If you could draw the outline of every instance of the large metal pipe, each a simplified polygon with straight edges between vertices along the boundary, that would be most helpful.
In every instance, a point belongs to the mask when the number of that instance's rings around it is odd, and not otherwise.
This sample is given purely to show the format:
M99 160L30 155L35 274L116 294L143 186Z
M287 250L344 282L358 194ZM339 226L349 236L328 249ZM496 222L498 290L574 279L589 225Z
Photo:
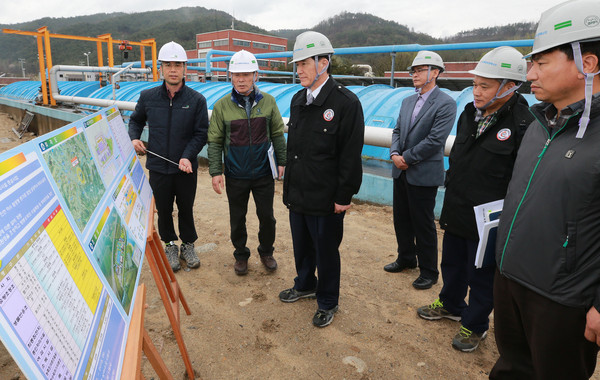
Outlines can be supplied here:
M120 73L124 71L124 69L120 67L97 67L85 66L63 65L56 65L51 68L49 72L49 77L53 98L58 101L89 105L103 107L107 107L115 105L120 109L134 111L136 103L134 102L130 102L82 97L66 96L60 95L58 91L58 83L57 76L59 71L68 72L91 72L114 73ZM134 73L147 74L151 73L151 68L135 68L137 69L131 68L128 70Z

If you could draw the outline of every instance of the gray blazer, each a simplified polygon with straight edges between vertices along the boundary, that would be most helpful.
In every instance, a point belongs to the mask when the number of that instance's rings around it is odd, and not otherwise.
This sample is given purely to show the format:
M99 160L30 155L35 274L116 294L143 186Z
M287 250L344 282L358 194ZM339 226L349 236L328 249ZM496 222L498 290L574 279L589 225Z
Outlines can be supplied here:
M396 125L393 131L390 153L396 152L403 156L409 167L406 171L406 177L409 184L417 186L440 186L444 184L444 174L443 153L446 140L451 130L455 120L457 109L455 101L448 95L444 93L436 86L419 112L414 123L411 124L411 117L419 94L413 95L405 99L402 103ZM394 178L398 178L403 171L393 165L392 174Z

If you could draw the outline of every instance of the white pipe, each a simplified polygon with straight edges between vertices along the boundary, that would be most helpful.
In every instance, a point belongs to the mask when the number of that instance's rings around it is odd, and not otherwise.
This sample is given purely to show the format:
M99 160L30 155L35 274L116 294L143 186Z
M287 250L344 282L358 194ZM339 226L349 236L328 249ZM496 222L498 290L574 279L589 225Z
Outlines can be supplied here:
M59 95L56 76L58 71L113 72L118 73L123 68L72 66L57 65L52 67L49 74L53 97L58 101L92 105L102 107L107 107L115 105L122 110L134 111L137 103L133 102L111 100L81 97L67 96ZM392 129L377 127L365 126L364 144L367 145L390 148L392 139ZM451 135L446 141L444 153L448 157L455 137ZM150 68L142 69L132 69L130 71L136 73L150 73ZM287 130L288 118L283 118L286 134ZM208 117L210 118L212 111L208 109Z

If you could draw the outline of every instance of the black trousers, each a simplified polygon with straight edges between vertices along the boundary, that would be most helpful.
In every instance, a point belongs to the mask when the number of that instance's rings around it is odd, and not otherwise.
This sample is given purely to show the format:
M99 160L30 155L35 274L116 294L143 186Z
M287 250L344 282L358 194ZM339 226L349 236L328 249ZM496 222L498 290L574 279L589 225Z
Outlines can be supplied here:
M290 211L289 217L293 243L295 263L297 275L294 281L294 288L298 290L309 290L316 289L317 302L320 309L329 310L338 305L339 297L341 264L340 259L339 249L343 236L343 222L345 213L335 214L324 216L313 216ZM318 281L314 273L317 269Z
M397 263L411 265L417 264L417 257L421 276L427 278L437 280L439 273L437 266L438 257L437 246L437 235L434 217L435 200L438 187L426 187L410 185L406 180L406 176L403 171L399 178L393 178L393 214L394 226L398 247L398 254Z
M197 235L194 223L193 210L197 184L197 172L190 173L164 174L153 171L149 171L149 182L152 189L158 214L158 227L160 236L162 241L167 242L178 240L173 221L173 205L176 201L178 212L178 224L181 241L187 243L192 243L197 240Z
M470 240L445 232L443 240L441 268L443 284L439 297L444 304L444 308L453 314L462 316L461 321L463 326L478 334L488 330L489 326L489 316L493 308L493 287L495 268L494 262L477 269L474 265L478 241ZM469 291L468 305L464 299Z
M494 320L496 341L500 357L490 373L490 379L528 380L533 379L567 379L571 380L586 379L593 375L599 347L594 343L587 341L584 336L587 309L569 307L557 303L528 289L496 272L494 287Z
M226 177L226 190L229 206L231 232L230 237L235 249L234 256L236 260L248 260L251 251L246 247L247 239L246 218L250 193L252 193L256 208L256 213L259 220L259 229L258 236L259 244L258 249L259 255L264 256L272 255L274 250L273 246L276 234L276 221L273 214L274 182L273 178L269 175L258 179L249 180Z

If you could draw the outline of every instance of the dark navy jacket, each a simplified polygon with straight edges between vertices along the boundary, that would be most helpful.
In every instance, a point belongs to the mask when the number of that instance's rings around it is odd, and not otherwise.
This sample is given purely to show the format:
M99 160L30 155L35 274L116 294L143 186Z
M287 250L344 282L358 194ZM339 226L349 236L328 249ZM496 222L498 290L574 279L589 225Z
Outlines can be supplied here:
M132 140L140 138L143 129L147 122L149 135L147 149L171 160L178 163L181 158L188 158L192 164L193 170L197 169L198 163L197 156L207 142L208 117L206 101L203 95L185 85L170 99L164 81L161 86L142 91L134 111L130 118L129 125L129 135ZM150 170L165 174L175 174L180 172L177 166L149 153L147 157L146 167Z

